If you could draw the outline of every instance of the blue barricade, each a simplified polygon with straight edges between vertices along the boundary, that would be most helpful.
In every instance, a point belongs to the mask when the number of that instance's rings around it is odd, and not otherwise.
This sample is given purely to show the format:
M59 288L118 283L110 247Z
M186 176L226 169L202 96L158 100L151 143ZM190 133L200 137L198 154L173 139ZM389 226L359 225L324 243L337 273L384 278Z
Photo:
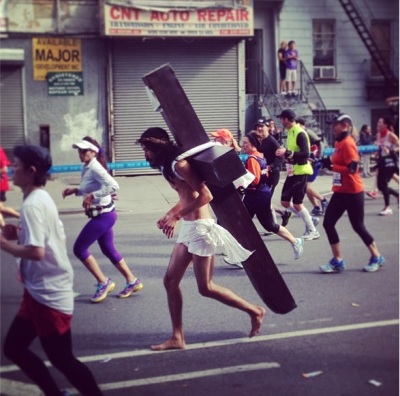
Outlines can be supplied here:
M138 168L146 168L151 167L147 161L130 161L128 162L122 162L108 163L108 168L111 170L131 169ZM82 168L81 163L76 165L55 165L50 168L50 173L63 173L76 172L80 172Z
M364 146L358 146L358 150L359 154L371 154L375 153L378 149L379 148L375 145L366 145ZM333 155L334 149L333 147L326 147L323 152L323 157L329 156Z
M147 161L130 161L128 162L122 162L108 163L108 168L111 170L134 169L145 168L151 167ZM82 164L75 164L73 165L56 165L52 166L49 173L53 174L56 173L64 173L81 172ZM361 154L371 154L377 151L377 146L373 145L369 145L365 146L358 146L358 152ZM333 155L334 148L328 147L324 149L323 155L324 157ZM248 157L246 154L239 154L239 157L243 163ZM12 168L10 167L8 171L8 175L11 176L12 174Z

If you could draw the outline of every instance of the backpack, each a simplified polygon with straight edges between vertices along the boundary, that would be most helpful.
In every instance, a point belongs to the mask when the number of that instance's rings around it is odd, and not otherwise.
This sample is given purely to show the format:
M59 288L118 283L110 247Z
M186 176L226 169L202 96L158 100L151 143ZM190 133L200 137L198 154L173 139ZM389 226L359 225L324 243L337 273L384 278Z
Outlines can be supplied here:
M270 190L270 189L267 184L268 178L268 176L266 172L262 172L259 184L255 185L252 184L248 187L259 190L264 191ZM256 159L260 166L261 170L262 171L266 171L267 167L267 162L265 158L261 158L250 154L248 158L252 158Z

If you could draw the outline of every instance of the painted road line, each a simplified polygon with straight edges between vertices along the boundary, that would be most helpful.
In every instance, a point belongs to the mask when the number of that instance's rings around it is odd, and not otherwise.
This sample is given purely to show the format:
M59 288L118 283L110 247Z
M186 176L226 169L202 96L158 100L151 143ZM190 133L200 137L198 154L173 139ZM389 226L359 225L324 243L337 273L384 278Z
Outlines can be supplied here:
M8 396L40 396L44 394L41 391L36 385L28 384L17 381L1 378L1 395Z
M368 322L348 325L334 326L322 328L304 330L260 336L252 338L243 338L217 341L187 345L185 350L192 350L233 345L247 343L262 342L299 337L309 336L332 333L358 330L398 325L400 323L399 319L391 319L393 320L388 320L372 322ZM156 352L149 349L143 350L136 350L125 352L121 352L81 357L77 357L84 363L115 359L137 357L150 355L154 355L162 353L179 353L180 350L169 350L160 352ZM12 365L0 367L0 373L10 372L19 370L18 366ZM50 366L50 364L47 360L45 365Z
M245 372L271 369L280 367L279 363L271 362L262 362L264 363L226 367L178 374L152 377L134 380L122 381L99 385L102 391L116 390L129 388L148 385L153 385L170 382L184 381L207 377L241 373ZM1 379L1 395L8 396L38 396L43 395L35 385L30 385L15 381ZM66 390L72 395L80 394L74 387Z
M197 371L185 373L181 373L174 375L169 375L145 378L141 379L117 382L100 385L101 390L105 391L149 385L153 385L162 383L182 381L195 379L214 376L218 376L228 374L234 374L252 371L264 370L281 367L277 362L264 362L263 363L225 367L207 370ZM67 389L72 394L79 394L73 389Z

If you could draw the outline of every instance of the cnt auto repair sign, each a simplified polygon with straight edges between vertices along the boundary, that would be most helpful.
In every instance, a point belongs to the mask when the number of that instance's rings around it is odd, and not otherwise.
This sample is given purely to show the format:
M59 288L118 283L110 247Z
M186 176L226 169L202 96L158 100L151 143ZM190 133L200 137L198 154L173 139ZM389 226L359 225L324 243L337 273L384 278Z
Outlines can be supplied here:
M254 23L252 1L243 1L248 5L243 5L233 8L202 9L154 11L107 4L103 4L104 25L104 34L110 36L142 36L199 37L234 36L245 37L253 35Z
M81 40L73 38L52 38L41 37L39 38L33 38L32 46L33 52L33 66L34 80L41 81L46 81L47 72L82 72L82 59Z

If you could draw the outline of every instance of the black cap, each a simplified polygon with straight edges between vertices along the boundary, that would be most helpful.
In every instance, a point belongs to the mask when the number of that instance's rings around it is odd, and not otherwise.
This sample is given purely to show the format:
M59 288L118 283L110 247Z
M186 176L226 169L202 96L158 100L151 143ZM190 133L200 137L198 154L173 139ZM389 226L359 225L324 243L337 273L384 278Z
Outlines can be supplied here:
M294 111L290 109L286 109L282 111L282 113L277 117L282 118L286 118L291 121L294 121L296 117L296 115Z
M254 127L255 127L259 125L264 125L268 126L269 124L269 120L265 117L261 117L255 122Z
M342 113L334 116L329 120L326 121L327 124L331 124L341 122L345 122L351 125L352 125L352 121L350 116Z
M15 157L17 157L28 167L33 166L40 172L48 172L52 165L52 160L51 156L49 152L46 148L40 146L34 145L23 145L19 146L15 146L13 152Z

